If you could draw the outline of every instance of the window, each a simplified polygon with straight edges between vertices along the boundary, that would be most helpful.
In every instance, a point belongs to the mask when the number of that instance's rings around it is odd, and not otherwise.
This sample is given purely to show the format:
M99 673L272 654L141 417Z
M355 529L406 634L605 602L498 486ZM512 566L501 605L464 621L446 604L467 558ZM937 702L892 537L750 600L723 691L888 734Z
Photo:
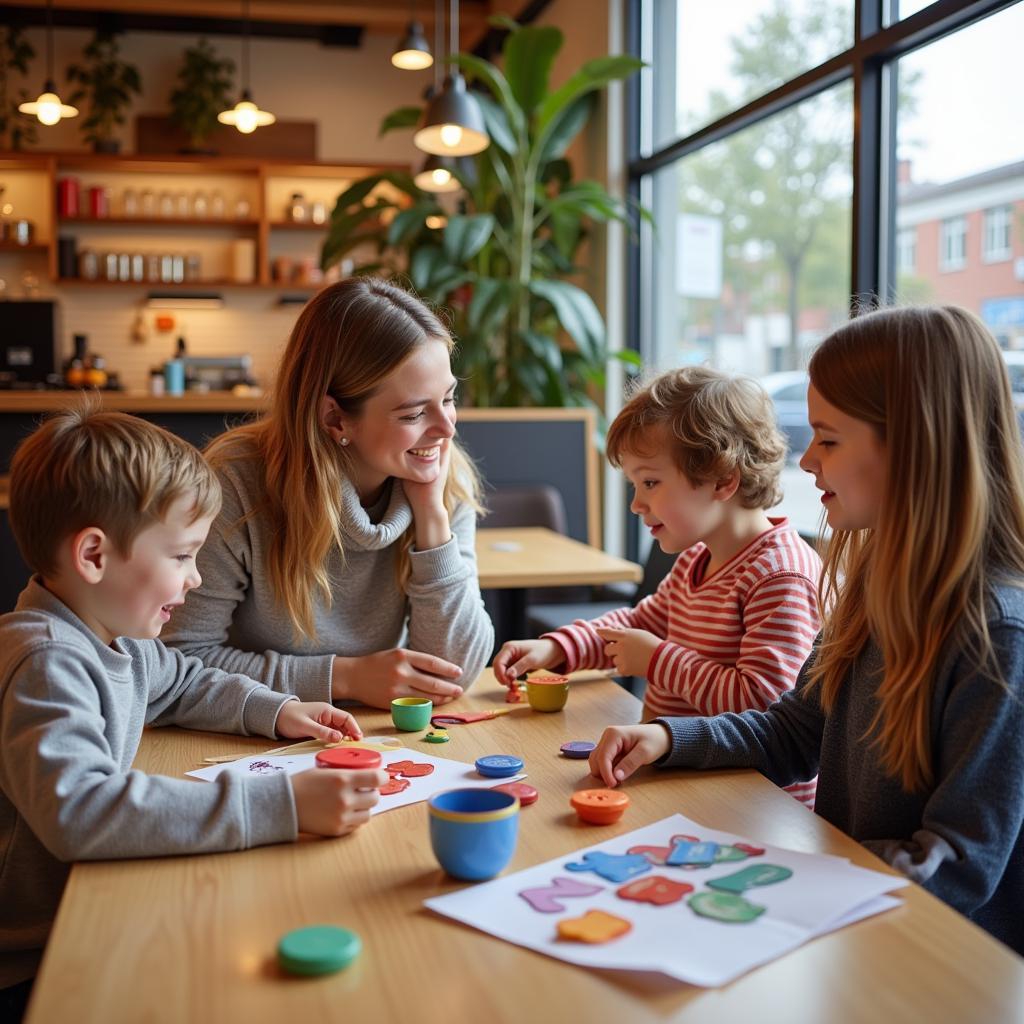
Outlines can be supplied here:
M966 243L967 225L965 217L959 216L946 219L941 222L940 245L940 270L947 272L963 269L966 263Z
M1012 255L1011 234L1012 211L1010 206L1004 205L986 210L984 214L984 225L982 249L982 260L987 263L1009 260Z
M631 253L630 332L650 370L703 361L763 378L794 453L803 447L806 425L801 396L807 358L821 339L865 299L957 303L979 314L1007 348L1024 350L1024 151L1019 94L1006 70L1017 65L1024 32L1024 0L958 0L734 0L718 4L693 0L627 0L634 14L632 50L647 62L632 105L630 181L634 196L652 211L656 229L643 224ZM786 471L784 512L800 530L815 532L821 508L810 480L791 464Z
M899 232L897 236L897 272L902 275L913 274L916 262L916 230L908 229Z

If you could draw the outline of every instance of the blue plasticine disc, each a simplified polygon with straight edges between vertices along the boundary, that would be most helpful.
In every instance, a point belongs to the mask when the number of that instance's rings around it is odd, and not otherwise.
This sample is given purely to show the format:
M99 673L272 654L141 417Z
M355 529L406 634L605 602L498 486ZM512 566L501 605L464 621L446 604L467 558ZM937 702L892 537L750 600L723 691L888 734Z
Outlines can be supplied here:
M475 765L477 772L482 775L489 777L500 778L512 776L522 771L524 763L522 759L511 755L498 754L485 756L477 759Z
M308 975L320 975L336 972L348 966L360 954L362 944L358 934L347 929L331 926L314 926L291 931L283 936L278 945L278 960L281 968L293 974Z

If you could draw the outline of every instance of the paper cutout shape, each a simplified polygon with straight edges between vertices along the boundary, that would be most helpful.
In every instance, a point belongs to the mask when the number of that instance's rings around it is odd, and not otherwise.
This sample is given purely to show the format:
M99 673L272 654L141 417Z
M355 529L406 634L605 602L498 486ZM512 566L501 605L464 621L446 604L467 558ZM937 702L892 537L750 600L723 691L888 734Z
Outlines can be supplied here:
M685 835L673 835L669 841L669 846L635 846L628 848L627 853L644 855L654 866L665 866L666 859L677 841L688 841L695 842L699 841L696 837Z
M765 852L764 848L741 842L742 843L735 843L733 847L746 853L751 857L763 855Z
M411 783L408 779L392 776L386 784L380 788L379 792L383 796L393 795L404 791L410 787Z
M735 862L746 860L750 855L746 852L733 845L722 845L716 853L714 863Z
M590 910L581 917L564 919L556 924L559 939L595 944L608 942L627 933L633 928L629 921L599 910Z
M688 902L692 910L700 916L726 923L750 923L765 912L766 908L749 902L741 896L731 893L703 891L691 897Z
M694 842L685 840L675 842L671 851L666 860L666 864L670 866L681 866L686 865L700 867L709 866L713 863L720 848L719 844L711 842Z
M750 888L771 885L784 881L791 877L793 873L791 869L771 864L762 864L747 867L733 874L707 881L709 887L723 892L734 893L741 893Z
M550 886L530 888L522 891L518 894L528 902L533 909L541 913L562 913L566 908L559 900L570 898L588 896L604 891L602 887L577 881L569 878L554 877Z
M592 851L584 854L582 862L571 862L564 865L567 870L580 872L585 871L592 871L611 882L620 883L651 870L651 863L642 855L614 855L599 851Z
M434 772L434 765L427 763L417 763L410 760L395 761L386 766L384 770L393 777L412 778L428 776Z
M623 899L663 906L678 902L688 893L693 892L694 886L687 883L677 881L661 876L655 875L634 880L616 891L616 895Z

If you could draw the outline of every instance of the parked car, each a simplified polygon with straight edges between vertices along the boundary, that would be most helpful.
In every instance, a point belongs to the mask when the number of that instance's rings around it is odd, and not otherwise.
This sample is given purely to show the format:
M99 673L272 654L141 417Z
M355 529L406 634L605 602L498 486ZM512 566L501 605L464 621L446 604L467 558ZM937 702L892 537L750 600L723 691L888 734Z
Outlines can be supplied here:
M762 377L759 381L771 398L775 407L778 425L786 437L789 445L789 461L797 461L809 445L813 432L808 422L807 393L809 378L805 371L782 371Z
M1004 350L1002 355L1008 371L1015 404L1019 411L1024 410L1024 350L1014 350L1010 351Z

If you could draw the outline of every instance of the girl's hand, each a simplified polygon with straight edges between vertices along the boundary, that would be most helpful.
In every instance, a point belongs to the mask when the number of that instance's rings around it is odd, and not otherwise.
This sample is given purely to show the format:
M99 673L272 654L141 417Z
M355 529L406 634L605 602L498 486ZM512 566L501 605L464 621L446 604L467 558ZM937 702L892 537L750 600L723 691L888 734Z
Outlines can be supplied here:
M565 657L561 647L553 640L547 639L507 641L495 657L492 667L496 680L503 685L511 687L518 677L532 670L545 668L552 669L559 667L564 663Z
M333 699L356 700L369 706L389 710L392 700L398 697L428 697L437 705L446 704L462 695L463 689L454 681L460 679L463 671L456 665L433 655L406 649L398 648L365 656L348 658L336 656L333 663L331 693Z
M589 764L591 774L604 782L606 786L613 788L643 766L652 763L668 753L671 748L671 735L666 727L657 723L627 727L617 726L606 728L596 748L590 753Z
M450 520L444 504L444 490L448 477L451 454L451 440L443 439L440 444L437 475L428 483L403 479L402 485L413 514L415 530L415 549L420 551L442 546L451 539Z
M646 630L608 627L595 629L597 633L605 642L605 653L612 661L619 675L646 677L651 658L663 640Z
M311 737L329 743L342 741L343 736L361 740L363 734L354 717L347 712L336 708L326 702L311 702L289 701L280 708L275 726L276 731L281 737L290 738Z
M390 779L386 772L378 770L344 770L315 768L289 777L294 797L299 831L325 836L340 836L352 832L369 820L370 810L380 799L379 789Z

